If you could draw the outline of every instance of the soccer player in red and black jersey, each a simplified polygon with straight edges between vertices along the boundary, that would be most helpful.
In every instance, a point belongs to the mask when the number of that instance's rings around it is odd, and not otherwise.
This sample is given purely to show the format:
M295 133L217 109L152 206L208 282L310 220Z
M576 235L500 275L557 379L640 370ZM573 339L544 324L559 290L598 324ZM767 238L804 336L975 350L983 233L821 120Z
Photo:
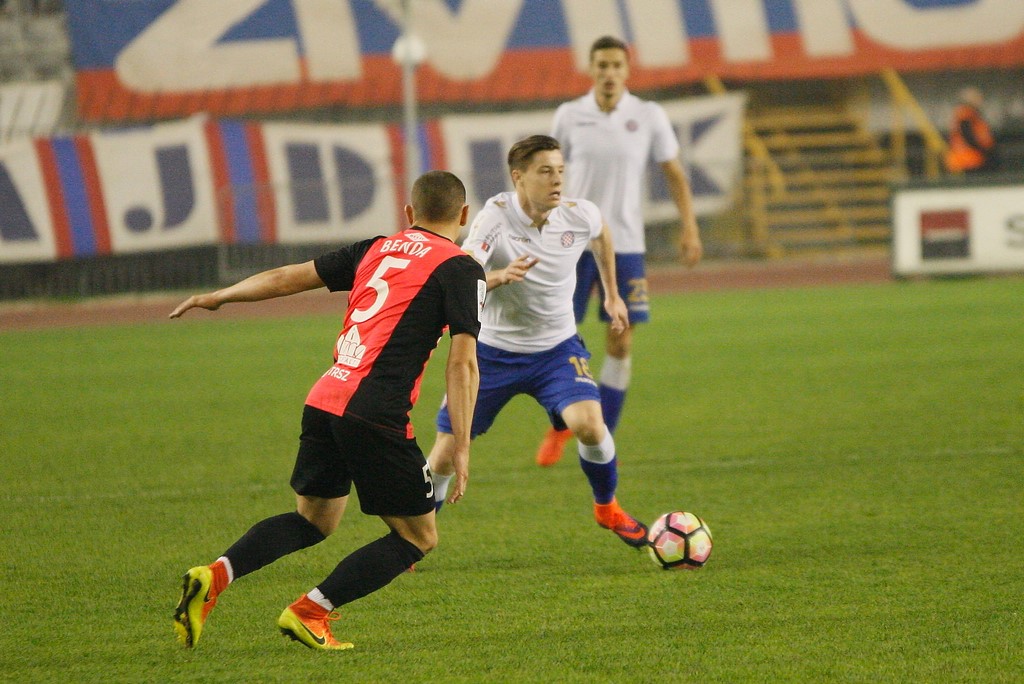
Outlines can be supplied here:
M174 614L175 631L186 647L195 646L218 596L230 583L291 553L323 541L338 526L354 482L363 513L380 516L391 532L345 557L321 583L281 612L277 625L284 634L314 649L345 649L353 646L334 639L327 621L338 618L334 609L384 587L437 545L432 477L413 433L409 412L417 399L424 366L446 328L452 338L446 372L448 404L458 445L456 486L447 500L452 504L464 495L468 477L470 430L479 381L475 346L486 285L482 267L454 243L467 219L466 191L461 181L451 173L433 170L416 180L405 212L411 227L396 234L362 241L304 263L265 271L219 291L188 297L169 316L176 319L193 307L215 310L225 303L258 301L324 287L332 291L350 291L347 313L334 349L334 363L310 390L303 413L300 443L291 482L297 496L297 510L265 519L255 525L211 565L191 568L183 578L182 596Z

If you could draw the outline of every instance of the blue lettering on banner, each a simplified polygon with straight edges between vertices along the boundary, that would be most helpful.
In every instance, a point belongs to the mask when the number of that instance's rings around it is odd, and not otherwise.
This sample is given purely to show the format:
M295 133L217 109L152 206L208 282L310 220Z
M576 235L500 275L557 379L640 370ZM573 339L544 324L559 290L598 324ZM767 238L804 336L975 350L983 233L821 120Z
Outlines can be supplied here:
M473 191L478 199L484 200L504 191L507 187L505 169L507 165L506 156L503 151L501 141L497 139L488 139L484 140L474 140L469 142Z
M163 230L172 230L181 226L193 211L195 204L195 194L188 152L186 145L175 145L155 148L155 156L164 215ZM145 207L138 206L127 209L124 218L124 223L128 230L134 233L144 233L153 228L155 222L152 211Z
M318 148L315 144L290 143L285 146L285 154L287 162L290 182L290 190L294 219L298 224L307 223L326 223L331 219Z
M371 206L376 188L373 168L367 161L357 154L346 148L334 146L334 162L338 180L343 220L348 220L364 212Z
M23 201L4 163L0 160L0 242L30 242L39 240L38 234L34 228Z

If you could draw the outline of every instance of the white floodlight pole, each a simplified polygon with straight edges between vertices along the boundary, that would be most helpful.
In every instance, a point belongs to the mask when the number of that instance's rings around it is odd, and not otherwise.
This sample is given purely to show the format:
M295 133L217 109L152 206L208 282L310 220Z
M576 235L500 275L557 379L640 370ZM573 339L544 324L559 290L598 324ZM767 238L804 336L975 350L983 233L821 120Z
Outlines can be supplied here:
M410 201L413 181L419 176L421 168L418 140L418 120L415 77L417 64L423 59L422 46L412 29L412 21L411 0L401 0L403 16L402 34L400 39L403 49L396 51L401 58L403 82L405 177L406 201Z

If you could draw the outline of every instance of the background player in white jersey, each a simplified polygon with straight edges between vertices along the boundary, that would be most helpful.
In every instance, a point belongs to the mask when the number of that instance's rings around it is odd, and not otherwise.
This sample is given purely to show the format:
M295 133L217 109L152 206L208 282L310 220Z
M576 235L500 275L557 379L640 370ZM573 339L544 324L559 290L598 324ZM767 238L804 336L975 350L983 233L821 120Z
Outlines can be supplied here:
M579 462L593 490L595 520L635 548L646 544L646 527L622 510L615 498L618 475L614 441L602 415L599 391L587 365L590 356L577 332L572 305L578 259L588 244L592 247L599 275L607 290L604 305L613 332L620 335L629 327L626 306L615 287L615 266L611 235L597 207L587 200L565 199L561 195L564 166L558 140L541 134L517 142L509 151L508 163L515 190L491 197L477 216L462 248L477 258L487 271L487 292L477 349L480 372L480 387L471 432L473 438L488 430L502 408L517 394L530 394L546 409L553 425L570 430L579 441ZM439 504L445 499L448 479L454 471L452 457L455 444L447 403L438 414L438 435L428 461L434 477L435 497Z
M642 184L649 158L659 164L680 215L679 249L681 258L689 267L698 263L703 253L687 178L679 161L679 144L665 111L659 105L631 95L625 85L630 71L626 43L607 35L594 42L590 51L590 73L595 86L585 95L557 108L551 134L561 143L567 165L567 194L596 202L613 235L618 289L627 305L631 324L649 321L649 309L644 257L646 250L641 202ZM632 329L620 334L609 327L606 337L606 354L600 374L601 401L606 423L612 431L616 429L631 377ZM603 294L593 255L584 252L579 263L574 305L577 323L583 319L595 288ZM535 456L539 465L550 466L560 459L570 431L550 429ZM599 311L602 320L608 321L607 315Z

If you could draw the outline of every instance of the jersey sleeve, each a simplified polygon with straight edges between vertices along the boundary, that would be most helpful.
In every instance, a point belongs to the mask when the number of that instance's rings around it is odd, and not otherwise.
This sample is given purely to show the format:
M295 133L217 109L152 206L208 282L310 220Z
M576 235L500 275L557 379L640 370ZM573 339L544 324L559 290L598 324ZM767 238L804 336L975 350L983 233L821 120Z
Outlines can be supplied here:
M318 275L330 291L348 291L352 289L358 264L376 241L383 238L380 236L351 244L334 251L326 253L314 259L314 266Z
M568 135L570 112L570 108L568 103L564 103L557 108L552 121L551 131L550 135L560 142L564 161L569 162L571 155L570 139Z
M587 224L590 229L590 241L599 237L604 226L604 220L597 205L590 201L586 200L577 200L579 211L582 213Z
M444 314L451 336L466 333L471 334L474 338L478 336L481 326L480 317L483 300L486 290L485 274L481 265L469 255L461 255L452 258L440 265L434 273L441 283L444 293Z
M678 158L680 151L679 142L671 123L664 109L656 103L650 102L646 105L651 108L650 116L652 125L651 156L656 163L662 163Z
M474 257L479 264L486 266L494 252L495 246L500 234L501 226L500 216L488 204L478 213L472 224L468 235L461 246L463 250Z

